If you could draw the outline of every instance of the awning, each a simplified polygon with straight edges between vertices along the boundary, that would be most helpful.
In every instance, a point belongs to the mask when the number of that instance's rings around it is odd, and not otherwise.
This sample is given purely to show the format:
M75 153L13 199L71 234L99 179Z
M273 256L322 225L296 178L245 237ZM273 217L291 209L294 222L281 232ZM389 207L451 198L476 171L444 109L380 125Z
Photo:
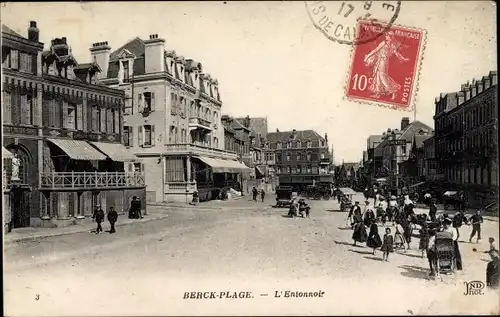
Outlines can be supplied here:
M98 151L88 143L84 141L75 140L67 139L46 139L57 146L67 154L71 159L78 160L106 160L106 156Z
M356 193L353 189L349 188L342 188L338 189L340 190L342 194L347 195L356 195Z
M137 161L138 157L126 151L125 147L122 144L116 143L90 142L91 144L95 146L101 151L114 161L120 162Z
M207 157L203 156L195 156L199 159L211 167L213 173L244 173L252 171L245 165L237 161L212 158Z
M427 182L421 182L414 184L408 187L412 188L420 186L426 183Z
M3 147L2 148L2 158L6 158L10 159L14 158L14 155L9 151Z
M262 176L264 177L266 175L265 171L266 173L266 167L264 166L255 166L255 170Z

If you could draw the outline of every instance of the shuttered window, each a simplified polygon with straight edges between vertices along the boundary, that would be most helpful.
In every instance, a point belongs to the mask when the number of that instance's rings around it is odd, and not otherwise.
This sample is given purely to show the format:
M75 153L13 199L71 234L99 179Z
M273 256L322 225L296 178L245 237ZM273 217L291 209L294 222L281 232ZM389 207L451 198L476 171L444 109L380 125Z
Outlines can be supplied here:
M143 145L143 127L141 126L139 126L138 135L138 146L142 147Z
M100 127L99 132L106 132L106 115L107 109L105 108L99 108L99 112Z
M106 109L106 122L107 126L106 131L108 133L114 133L114 126L113 128L114 123L113 112L115 112L111 109Z
M112 111L113 115L114 124L113 129L113 133L115 133L119 134L120 132L120 118L119 114L120 114L119 110L115 110L115 109Z
M16 50L12 50L10 55L11 61L11 68L14 69L18 69L19 67L19 51Z
M10 92L5 92L5 90L2 94L3 99L2 110L2 115L3 123L7 124L11 124L12 122L12 109L11 100L12 96Z
M76 113L77 117L76 124L76 129L81 130L83 130L83 106L82 104L78 104L77 106L76 104Z

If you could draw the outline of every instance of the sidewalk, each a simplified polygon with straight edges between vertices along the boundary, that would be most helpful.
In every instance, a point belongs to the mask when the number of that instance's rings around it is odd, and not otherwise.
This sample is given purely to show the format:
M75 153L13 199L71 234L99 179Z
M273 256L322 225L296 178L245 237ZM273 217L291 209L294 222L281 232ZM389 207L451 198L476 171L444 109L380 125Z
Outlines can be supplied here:
M76 225L66 226L67 227L52 228L32 227L15 229L8 233L4 233L4 246L8 245L12 243L49 237L65 235L91 231L95 229L96 225L95 221L90 221L90 219L86 219L84 223ZM130 219L125 215L120 215L116 227L162 219L169 217L168 209L148 205L147 215L146 215L141 219Z

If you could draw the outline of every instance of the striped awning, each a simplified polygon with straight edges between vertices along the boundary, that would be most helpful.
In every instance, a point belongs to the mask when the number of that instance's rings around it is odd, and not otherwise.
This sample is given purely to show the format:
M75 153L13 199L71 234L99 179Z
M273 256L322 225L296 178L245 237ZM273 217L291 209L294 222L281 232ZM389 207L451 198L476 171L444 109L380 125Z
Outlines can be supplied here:
M244 164L240 162L232 160L226 160L213 158L202 156L195 156L200 160L211 167L213 173L249 173L252 169L248 167Z
M123 145L118 143L91 142L90 143L95 146L101 151L107 155L111 160L119 162L127 162L134 161L138 160L138 157L131 153L129 153Z
M2 148L2 158L6 158L10 159L14 158L14 155L9 151L3 147Z
M46 139L63 150L71 159L78 160L105 160L108 158L103 154L101 153L88 143L84 141L75 140L67 139Z

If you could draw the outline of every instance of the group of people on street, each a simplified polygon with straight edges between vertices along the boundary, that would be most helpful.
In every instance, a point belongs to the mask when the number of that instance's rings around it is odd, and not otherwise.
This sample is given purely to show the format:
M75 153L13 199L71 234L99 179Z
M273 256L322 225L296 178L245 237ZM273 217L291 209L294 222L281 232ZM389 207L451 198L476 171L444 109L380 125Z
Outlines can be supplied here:
M136 219L143 218L141 210L141 202L139 198L135 196L133 196L130 206L128 215L129 219ZM102 224L105 220L106 216L105 213L99 204L94 207L95 208L93 212L92 219L97 222L97 226L95 232L97 234L103 232ZM115 225L118 219L118 214L116 210L111 205L107 214L107 219L110 224L110 228L109 233L111 234L116 233Z
M257 202L257 198L260 192L260 197L262 202L264 202L265 197L265 193L264 189L262 189L258 190L255 186L252 189L252 197L254 202Z
M294 198L290 206L288 214L289 217L304 217L309 218L310 216L310 207L305 201L305 199L301 198L300 199L296 198Z
M353 230L352 238L355 246L359 243L364 243L375 252L379 247L383 254L383 260L388 261L389 254L400 248L406 251L410 246L413 230L412 224L418 223L420 227L420 234L419 249L423 258L427 254L430 270L430 276L438 275L437 267L438 255L436 251L436 232L448 232L453 239L454 269L459 271L463 269L463 264L458 239L460 235L460 229L464 224L473 226L469 239L469 243L477 236L476 243L481 240L481 225L483 221L480 210L468 219L462 209L458 210L452 219L446 214L437 216L436 200L428 195L424 196L429 205L429 215L415 215L414 210L415 204L408 194L404 196L402 207L397 201L396 196L390 196L388 204L384 196L376 194L373 206L367 198L363 212L357 200L349 212L348 219ZM492 285L498 285L498 270L495 271L494 267L498 268L498 251L495 246L489 252L492 260L488 266L488 275ZM379 234L379 224L386 226L386 222L391 222L395 227L394 236L390 227L385 227L383 239ZM490 237L490 243L495 240Z

